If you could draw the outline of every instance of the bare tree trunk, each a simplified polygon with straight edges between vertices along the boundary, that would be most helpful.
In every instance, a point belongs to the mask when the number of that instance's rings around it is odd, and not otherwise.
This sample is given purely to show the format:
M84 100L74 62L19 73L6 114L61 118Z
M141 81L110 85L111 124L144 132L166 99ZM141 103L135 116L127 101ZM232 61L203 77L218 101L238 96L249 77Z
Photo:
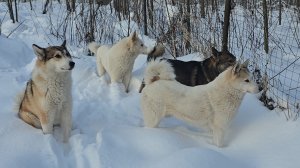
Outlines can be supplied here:
M225 4L224 19L223 31L222 46L222 51L228 50L228 41L229 31L230 21L231 5L231 0L225 0Z
M49 0L46 0L42 14L46 14L47 13L48 3L49 5Z
M201 14L201 18L205 18L205 0L200 0L201 5L200 10Z
M169 27L167 33L163 33L165 34L161 37L160 41L167 41L170 45L171 53L174 58L176 58L178 53L177 51L175 39L176 39L175 30L176 32L175 19L170 16L168 8L166 9L167 11L167 16L170 22ZM168 2L167 0L164 0L165 6L167 6ZM175 1L172 0L172 4L173 2L175 5Z
M172 5L175 6L176 3L175 0L171 0Z
M143 11L144 15L143 13L144 17L144 34L147 35L148 35L147 26L148 26L147 23L147 0L143 0Z
M29 0L30 5L30 9L33 10L32 1L33 0Z
M281 25L282 15L282 2L283 1L279 0L279 17L278 15L279 19L279 25Z
M300 22L300 0L297 0L297 6L296 4L298 12L298 18Z
M10 17L13 22L14 24L15 22L15 21L13 9L12 4L12 0L7 0L7 4L10 16Z
M67 10L71 12L70 0L66 0L66 6Z
M95 15L94 11L93 0L89 0L90 15L90 19L89 17L90 20L89 27L90 25L89 30L90 28L89 32L90 38L91 40L95 40L94 31L95 30L94 27L94 23Z
M216 9L218 9L218 4L219 6L218 0L215 0L215 4L214 2Z
M77 0L71 0L71 11L74 12L75 12L75 7L76 9L75 2Z
M190 15L191 11L190 4L191 6L190 0L185 1L188 3L186 3L187 7L186 5L187 10L186 19L187 25L187 29L190 34L191 31L191 26L190 17L191 13Z
M215 1L213 0L211 0L212 11L214 12L216 8L215 7Z
M242 0L242 6L246 9L248 9L248 4L247 0Z
M18 13L17 4L17 0L15 0L15 14L16 22L18 22Z
M118 12L118 17L120 22L122 20L121 13L122 9L121 11L121 5L122 7L121 2L120 0L114 0L114 7L117 12Z
M141 24L141 20L140 17L141 17L139 9L140 9L140 0L134 0L133 7L134 15L134 19L140 27Z
M187 7L186 5L187 11L185 16L187 27L187 33L185 37L186 45L185 44L186 49L190 52L191 46L190 39L191 29L190 14L191 16L190 12L191 14L190 8L190 4L191 6L190 0L187 0L186 3Z
M123 15L124 15L126 19L129 19L130 15L130 10L129 12L130 6L130 0L122 0L123 4L124 8L125 7Z
M205 10L207 15L209 15L210 10L211 11L209 7L210 7L209 3L210 5L210 0L205 0Z
M130 8L130 3L131 2L127 1L129 3L125 3L124 5L126 8L127 10L128 8L128 25L127 36L131 35L130 34L130 27L131 19L129 10Z
M130 14L129 10L130 2L129 0L114 0L113 3L114 8L116 11L118 15L120 21L121 19L122 21L121 13L123 17L123 19L128 19L128 18Z
M268 15L267 4L266 0L263 0L263 14L264 30L264 49L266 53L269 53L268 38Z
M153 0L150 0L150 3L148 7L148 11L149 15L150 23L151 28L155 27L154 26L154 4ZM149 0L148 0L148 4L149 2Z

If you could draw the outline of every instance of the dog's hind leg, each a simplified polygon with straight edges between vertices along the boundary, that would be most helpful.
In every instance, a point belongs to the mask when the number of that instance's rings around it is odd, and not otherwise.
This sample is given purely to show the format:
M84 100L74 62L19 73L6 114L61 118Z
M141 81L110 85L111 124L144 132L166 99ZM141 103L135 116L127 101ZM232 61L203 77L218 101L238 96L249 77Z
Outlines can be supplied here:
M21 111L23 112L19 112L18 114L21 119L27 123L37 128L41 128L41 124L39 118L35 115L29 112L27 112Z
M96 56L96 60L97 70L98 74L100 77L104 75L106 71L101 61L101 60L100 56Z
M153 128L157 127L160 121L160 119L157 115L156 111L148 110L149 111L145 111L144 114L144 123L145 127L149 127Z
M219 147L223 147L225 145L223 144L224 138L224 129L215 127L215 129L214 127L212 131L213 137L213 144Z
M153 101L149 99L145 96L144 95L142 102L142 108L144 115L144 123L145 127L150 127L152 128L157 127L160 121L163 116L162 112L163 108L159 108L161 107L161 104L159 102Z
M55 112L56 108L52 109L47 112L41 112L39 117L41 122L42 129L44 134L52 134L53 132L54 120L55 116Z

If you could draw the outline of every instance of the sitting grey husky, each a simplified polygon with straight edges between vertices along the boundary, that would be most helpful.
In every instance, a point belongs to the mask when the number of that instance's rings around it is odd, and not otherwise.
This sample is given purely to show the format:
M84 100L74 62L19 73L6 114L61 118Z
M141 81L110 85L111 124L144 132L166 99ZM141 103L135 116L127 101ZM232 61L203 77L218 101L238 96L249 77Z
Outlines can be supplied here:
M27 83L25 90L17 98L18 115L22 120L31 125L42 130L44 134L49 134L53 133L53 125L60 125L62 129L64 142L67 142L70 136L72 125L72 100L71 89L72 85L71 72L75 65L69 52L66 47L66 42L65 40L61 46L50 46L46 48L39 47L38 45L33 44L32 47L37 57L35 65L33 70L31 79Z
M253 93L258 93L258 88L256 84L250 80L250 73L248 69L247 70L248 60L242 64L238 63L229 67L211 82L205 85L201 85L192 87L184 85L176 81L175 78L174 70L170 63L164 60L162 61L153 61L148 64L145 74L145 79L146 87L143 89L142 94L141 106L144 114L144 123L146 127L157 127L161 119L166 116L170 115L187 122L195 126L203 128L211 133L212 133L212 143L219 147L223 146L224 133L228 128L240 105L246 92Z

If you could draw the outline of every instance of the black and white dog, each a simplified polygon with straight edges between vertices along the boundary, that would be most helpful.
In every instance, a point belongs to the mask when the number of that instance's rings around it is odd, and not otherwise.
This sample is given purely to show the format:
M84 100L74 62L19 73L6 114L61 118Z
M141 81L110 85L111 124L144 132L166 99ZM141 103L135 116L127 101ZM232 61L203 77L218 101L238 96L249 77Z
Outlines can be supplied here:
M230 66L235 65L236 61L236 57L227 50L219 52L213 47L211 48L212 56L208 58L203 61L189 61L187 62L178 60L170 59L166 60L171 64L175 71L176 78L175 79L179 82L185 85L189 86L193 86L206 84L210 82L216 78L219 74L225 70ZM148 55L147 61L154 60L158 57L162 56L164 54L165 50L163 45L157 45L153 51ZM140 93L145 86L144 81L143 81L139 90Z

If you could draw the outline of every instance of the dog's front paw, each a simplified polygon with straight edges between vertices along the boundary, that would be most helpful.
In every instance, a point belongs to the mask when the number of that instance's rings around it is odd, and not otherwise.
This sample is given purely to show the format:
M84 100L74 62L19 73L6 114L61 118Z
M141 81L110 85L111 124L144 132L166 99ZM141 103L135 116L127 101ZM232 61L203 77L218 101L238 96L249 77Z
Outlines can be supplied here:
M214 142L214 140L207 140L206 142L211 145L215 146L219 148L223 148L226 146L222 143L218 142Z
M215 140L212 140L211 144L216 146L220 148L226 147L225 146L222 140L218 140L214 139Z
M52 134L53 132L53 127L51 126L46 125L42 125L42 130L44 134Z
M63 143L68 143L69 139L69 137L65 136L63 138Z
M226 147L223 142L223 140L217 139L214 137L212 137L212 139L207 140L207 143L211 145L213 145L217 147L222 148Z
M222 148L226 146L224 144L219 142L220 143L217 143L213 144L220 148Z

